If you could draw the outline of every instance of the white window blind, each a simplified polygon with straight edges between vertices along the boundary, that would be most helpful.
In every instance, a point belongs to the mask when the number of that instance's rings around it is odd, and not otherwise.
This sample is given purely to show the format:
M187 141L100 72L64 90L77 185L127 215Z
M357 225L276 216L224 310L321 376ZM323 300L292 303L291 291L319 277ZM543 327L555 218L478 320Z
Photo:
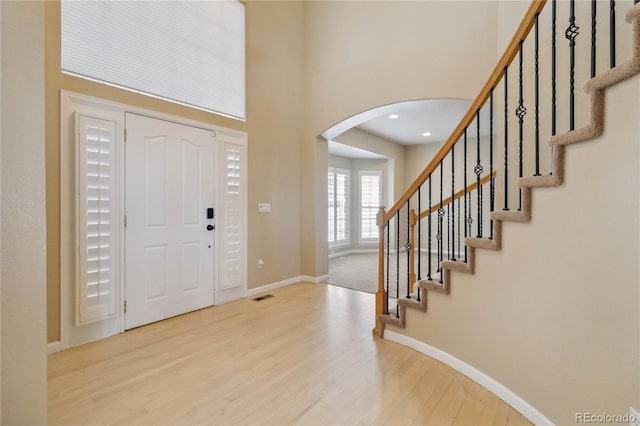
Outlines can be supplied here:
M362 240L378 238L379 230L376 221L377 212L381 204L381 173L377 171L362 171L360 174L360 204L361 218L360 237Z
M116 86L241 119L245 119L245 25L243 4L235 0L213 1L77 1L63 0L61 10L62 70L75 75L108 83Z
M223 273L221 287L226 289L242 285L244 280L242 256L243 230L243 172L242 168L243 160L241 147L225 142L224 149L225 184L223 198L223 207L224 211L222 227Z
M117 240L116 177L115 167L116 155L116 123L112 121L77 115L76 120L78 128L76 145L77 163L76 183L77 187L78 264L77 283L78 314L77 323L80 324L100 320L116 314L116 284Z
M350 237L350 171L345 169L330 167L328 173L328 240L331 246L349 243Z

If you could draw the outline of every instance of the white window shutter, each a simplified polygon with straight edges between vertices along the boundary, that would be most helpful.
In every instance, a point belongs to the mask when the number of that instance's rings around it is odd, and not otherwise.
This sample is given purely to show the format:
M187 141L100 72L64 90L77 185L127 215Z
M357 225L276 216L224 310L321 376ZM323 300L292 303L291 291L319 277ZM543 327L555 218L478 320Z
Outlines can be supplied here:
M224 184L221 238L222 258L221 288L226 289L243 285L245 278L243 257L245 236L243 223L245 214L244 208L246 172L243 168L245 163L244 154L244 147L230 143L224 143L223 147L224 169Z
M117 264L117 244L116 165L116 122L82 115L76 114L77 133L76 146L77 171L76 175L77 201L77 213L76 217L78 250L77 267L77 288L76 294L78 307L76 321L77 325L102 320L117 314L116 298Z

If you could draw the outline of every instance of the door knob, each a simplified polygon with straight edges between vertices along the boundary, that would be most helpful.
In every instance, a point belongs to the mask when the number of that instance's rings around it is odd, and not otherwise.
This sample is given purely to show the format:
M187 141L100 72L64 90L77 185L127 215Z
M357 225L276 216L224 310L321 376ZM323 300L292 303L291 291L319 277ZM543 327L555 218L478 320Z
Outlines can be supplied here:
M207 230L210 231L214 230L215 228L215 226L210 224L208 225L207 226Z

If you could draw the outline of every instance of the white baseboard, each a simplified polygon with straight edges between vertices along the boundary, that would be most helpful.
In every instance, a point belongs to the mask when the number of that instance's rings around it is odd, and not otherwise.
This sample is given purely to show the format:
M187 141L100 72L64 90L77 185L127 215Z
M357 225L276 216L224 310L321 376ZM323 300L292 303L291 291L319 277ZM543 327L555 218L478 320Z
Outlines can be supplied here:
M277 282L261 286L253 289L249 289L246 294L246 297L252 297L262 293L270 291L279 288L298 283L304 281L306 282L319 283L327 280L329 276L325 275L314 277L303 275Z
M62 350L60 341L56 341L58 342L52 342L47 344L47 353L50 354L59 352Z
M314 283L318 283L326 281L330 278L328 274L326 275L319 276L317 277L313 277L304 275L300 277L301 281L311 282Z
M493 393L520 413L535 425L553 425L553 423L541 413L520 397L500 383L474 367L443 351L425 343L390 330L384 330L384 338L416 350L424 354L440 361L468 377Z

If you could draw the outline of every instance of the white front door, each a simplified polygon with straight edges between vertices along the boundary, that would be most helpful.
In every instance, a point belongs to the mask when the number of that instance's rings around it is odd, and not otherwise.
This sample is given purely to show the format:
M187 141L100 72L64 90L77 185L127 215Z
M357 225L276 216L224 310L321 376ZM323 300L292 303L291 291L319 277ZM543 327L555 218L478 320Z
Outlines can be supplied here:
M209 306L214 305L214 220L212 216L214 201L216 139L214 132L139 115L126 113L126 216L125 295L126 304L125 329L131 328Z

